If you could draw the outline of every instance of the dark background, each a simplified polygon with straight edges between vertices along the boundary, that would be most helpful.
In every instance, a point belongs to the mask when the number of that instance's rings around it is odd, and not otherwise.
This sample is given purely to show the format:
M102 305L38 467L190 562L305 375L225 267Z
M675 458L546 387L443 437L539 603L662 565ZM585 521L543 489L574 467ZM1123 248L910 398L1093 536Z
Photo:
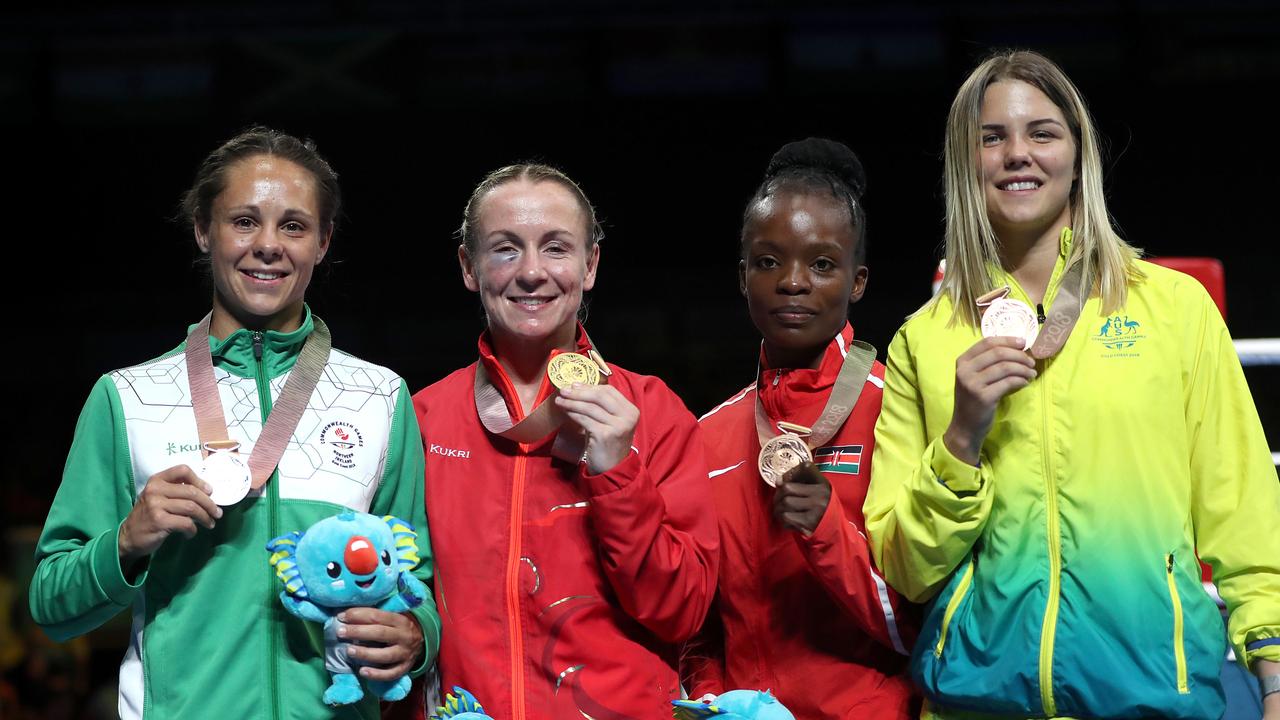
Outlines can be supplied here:
M308 299L333 328L337 346L401 372L414 390L471 361L481 324L478 303L459 282L453 233L470 190L486 171L518 159L540 159L559 165L582 184L606 223L602 265L587 324L606 356L632 369L661 376L700 414L751 380L758 342L736 287L736 246L742 209L775 148L810 134L842 139L860 153L868 173L870 289L852 314L860 335L884 350L901 319L927 299L941 239L941 148L946 110L964 74L993 46L1037 48L1062 64L1083 91L1109 144L1106 175L1110 208L1124 237L1154 255L1213 255L1226 263L1229 326L1236 337L1280 336L1275 209L1279 138L1274 107L1280 76L1280 15L1272 2L870 3L844 5L658 1L621 6L599 2L482 0L420 3L388 2L190 3L160 7L79 2L6 10L0 18L0 129L4 134L4 244L11 327L4 393L9 403L0 498L5 525L28 540L44 520L83 399L100 373L158 355L177 344L210 304L189 233L170 218L201 157L233 133L255 121L314 138L340 174L347 201L326 279L313 286ZM1280 447L1280 367L1247 371L1273 447Z

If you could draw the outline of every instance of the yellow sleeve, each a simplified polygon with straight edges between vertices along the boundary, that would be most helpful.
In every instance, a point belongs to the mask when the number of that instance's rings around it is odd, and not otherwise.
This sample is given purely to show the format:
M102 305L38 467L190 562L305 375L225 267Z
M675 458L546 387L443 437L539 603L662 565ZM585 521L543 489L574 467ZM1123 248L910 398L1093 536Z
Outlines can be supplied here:
M968 553L982 531L991 510L993 495L989 466L984 460L977 468L957 459L946 449L941 437L945 427L928 427L906 325L896 335L889 350L882 410L876 426L872 478L863 508L874 558L889 584L913 602L922 602L932 597Z
M1280 484L1256 409L1231 338L1216 308L1199 283L1188 283L1178 297L1179 317L1186 318L1187 334L1182 367L1192 483L1192 516L1199 556L1212 566L1215 583L1230 612L1229 637L1238 659L1247 667L1256 659L1280 661Z

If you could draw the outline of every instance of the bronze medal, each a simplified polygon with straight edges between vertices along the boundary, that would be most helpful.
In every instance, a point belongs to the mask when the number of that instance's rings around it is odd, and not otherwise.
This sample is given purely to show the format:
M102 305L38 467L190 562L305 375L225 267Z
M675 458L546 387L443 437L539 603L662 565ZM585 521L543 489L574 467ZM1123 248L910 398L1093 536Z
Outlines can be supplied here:
M798 435L788 432L774 437L764 444L758 457L758 469L763 480L772 487L778 487L785 473L804 462L812 461L812 454L804 439Z
M1000 297L991 301L984 311L981 322L981 329L983 337L1007 336L1021 338L1024 343L1023 349L1028 349L1033 345L1039 332L1039 323L1035 311L1024 302L1006 297Z

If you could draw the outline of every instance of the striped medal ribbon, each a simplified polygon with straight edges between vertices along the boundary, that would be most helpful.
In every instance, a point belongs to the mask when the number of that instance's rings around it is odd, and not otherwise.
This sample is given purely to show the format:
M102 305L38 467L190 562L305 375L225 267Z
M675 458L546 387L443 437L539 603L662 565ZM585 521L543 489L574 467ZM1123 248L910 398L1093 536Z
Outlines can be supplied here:
M761 449L757 462L760 475L766 484L776 488L785 473L804 462L812 462L812 449L823 446L833 437L854 409L873 365L877 352L873 345L854 339L842 364L823 410L812 428L786 422L771 423L764 409L757 389L754 411L756 428ZM774 427L780 432L775 434Z
M313 316L314 330L306 339L297 359L255 443L253 451L247 458L239 452L239 442L230 439L214 373L209 342L210 313L201 320L187 337L185 350L188 380L204 461L200 476L213 487L212 499L220 506L233 505L252 491L262 488L275 470L322 374L332 346L330 332L323 321Z
M547 374L555 389L519 422L513 422L501 394L490 378L483 362L477 362L474 385L475 404L480 421L488 432L518 443L530 443L538 441L557 431L567 418L551 401L561 389L575 382L590 384L604 384L612 371L586 335L585 341L591 348L585 356L575 352L560 352L551 357L548 362ZM586 446L586 436L580 433L558 433L552 447L552 454L560 459L575 463L582 463Z

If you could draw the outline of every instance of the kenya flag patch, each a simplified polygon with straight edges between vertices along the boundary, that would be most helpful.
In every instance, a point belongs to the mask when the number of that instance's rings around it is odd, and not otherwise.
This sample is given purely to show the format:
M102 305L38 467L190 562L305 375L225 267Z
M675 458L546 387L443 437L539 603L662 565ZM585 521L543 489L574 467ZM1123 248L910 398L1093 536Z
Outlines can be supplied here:
M863 449L863 445L844 445L842 446L827 446L813 450L814 462L822 471L855 475L859 472Z

